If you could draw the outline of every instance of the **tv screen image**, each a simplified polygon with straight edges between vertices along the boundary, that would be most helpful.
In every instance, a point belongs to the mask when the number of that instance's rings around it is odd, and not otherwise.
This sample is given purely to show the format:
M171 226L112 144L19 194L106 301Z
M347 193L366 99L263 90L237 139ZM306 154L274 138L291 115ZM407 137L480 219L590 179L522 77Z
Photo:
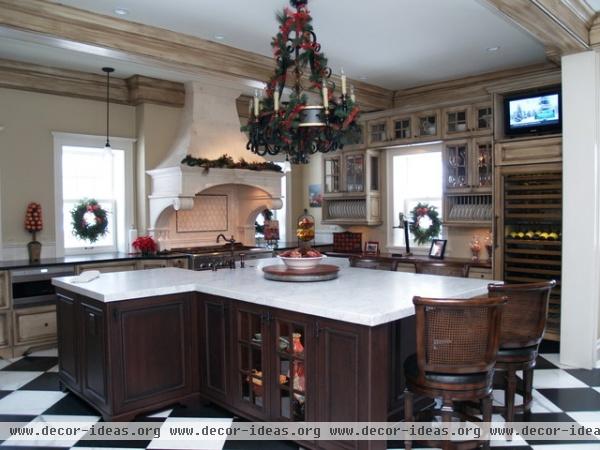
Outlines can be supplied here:
M560 115L559 106L560 102L558 93L554 93L547 95L535 96L531 97L511 100L509 103L509 109L510 129L528 128L540 125L548 126L560 124Z

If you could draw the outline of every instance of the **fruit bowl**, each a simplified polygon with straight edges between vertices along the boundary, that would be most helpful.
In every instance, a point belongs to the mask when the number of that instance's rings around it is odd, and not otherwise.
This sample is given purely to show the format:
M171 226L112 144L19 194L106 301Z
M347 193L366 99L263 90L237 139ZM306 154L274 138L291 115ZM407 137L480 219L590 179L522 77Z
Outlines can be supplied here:
M302 270L311 269L318 266L321 262L327 256L323 255L315 257L287 257L279 255L278 257L281 259L288 268Z

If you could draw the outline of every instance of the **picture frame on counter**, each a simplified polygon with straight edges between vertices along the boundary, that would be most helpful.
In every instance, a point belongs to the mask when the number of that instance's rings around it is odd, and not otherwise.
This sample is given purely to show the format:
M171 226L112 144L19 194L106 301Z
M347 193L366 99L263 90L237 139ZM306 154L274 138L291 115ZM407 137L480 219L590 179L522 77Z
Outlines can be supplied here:
M445 239L433 239L431 245L429 253L429 257L435 259L443 259L444 257L447 240Z
M365 248L364 253L367 255L379 255L380 250L379 249L379 242L375 241L367 241L365 244Z

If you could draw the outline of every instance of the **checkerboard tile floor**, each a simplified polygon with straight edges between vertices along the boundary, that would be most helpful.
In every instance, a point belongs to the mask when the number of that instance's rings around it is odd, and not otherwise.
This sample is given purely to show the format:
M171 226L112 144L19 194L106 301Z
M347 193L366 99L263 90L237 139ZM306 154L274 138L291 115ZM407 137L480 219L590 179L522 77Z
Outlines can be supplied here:
M97 412L73 395L59 391L56 350L48 350L8 361L0 360L0 421L34 421L67 420L93 423L101 420ZM591 370L559 368L556 353L542 353L539 358L534 378L534 402L530 421L545 422L555 422L560 421L578 423L600 422L600 369ZM86 441L84 436L77 436L71 441L41 441L25 446L9 439L0 443L0 450L8 450L72 448L81 450L97 448L109 449L139 448L176 450L181 449L203 449L216 448L246 450L291 450L298 449L297 445L287 442L263 441L230 441L210 444L185 442L179 443L163 442L159 439L144 441ZM201 419L227 423L238 420L232 413L215 406L203 406L191 407L176 406L135 420L140 421L164 423L175 420L190 420ZM600 440L583 442L524 441L516 439L511 442L503 442L492 445L507 450L600 450ZM403 445L397 442L389 442L388 449L402 449ZM502 402L502 392L495 392L495 402ZM494 421L503 422L502 416L494 415ZM525 420L522 416L516 420Z

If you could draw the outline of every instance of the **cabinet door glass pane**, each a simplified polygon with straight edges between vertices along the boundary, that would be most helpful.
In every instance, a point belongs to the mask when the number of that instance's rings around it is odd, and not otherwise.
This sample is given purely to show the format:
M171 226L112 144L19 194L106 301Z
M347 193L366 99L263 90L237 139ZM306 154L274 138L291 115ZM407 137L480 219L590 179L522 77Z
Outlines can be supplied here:
M340 164L339 159L335 158L336 159L325 159L325 193L339 192Z
M238 311L237 321L238 325L237 355L239 359L237 364L239 373L238 377L240 385L241 400L250 404L260 409L264 408L264 389L263 348L263 341L264 331L260 314L243 311Z
M373 124L370 127L371 142L382 142L386 140L386 124L384 121L383 123Z
M411 121L409 117L405 119L399 119L394 121L394 139L406 139L411 137Z
M379 191L379 157L375 156L370 156L370 170L371 174L370 185L370 189L374 191Z
M478 145L478 182L479 186L492 186L492 147L491 143L483 143Z
M364 155L350 155L346 157L346 174L347 192L364 192Z
M437 118L434 114L430 116L419 117L419 136L433 136L437 134Z
M279 408L278 414L281 418L296 421L303 421L306 417L305 405L306 401L305 351L305 341L306 331L305 326L277 319L276 324L277 334L276 349L278 373L277 404Z
M478 108L477 113L477 128L480 130L491 129L492 121L492 111L491 107L485 107L483 108Z
M447 113L447 132L463 132L467 130L467 112L465 110L461 111L451 112Z
M467 145L451 145L447 147L447 174L448 174L446 182L448 187L464 187L467 183Z

